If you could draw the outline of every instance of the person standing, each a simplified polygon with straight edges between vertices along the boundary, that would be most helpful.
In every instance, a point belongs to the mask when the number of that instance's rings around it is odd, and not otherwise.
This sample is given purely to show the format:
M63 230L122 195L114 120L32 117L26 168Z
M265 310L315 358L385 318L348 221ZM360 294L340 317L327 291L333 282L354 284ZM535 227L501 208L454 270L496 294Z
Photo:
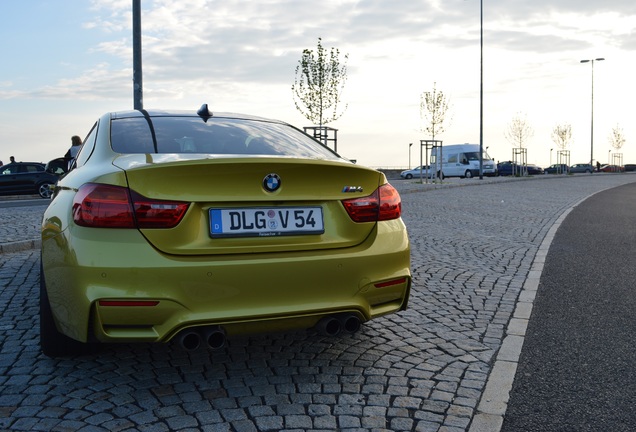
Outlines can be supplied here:
M74 159L77 155L81 147L82 143L82 141L80 137L76 135L75 135L71 137L72 146L71 144L71 146L65 155L65 158L70 159Z

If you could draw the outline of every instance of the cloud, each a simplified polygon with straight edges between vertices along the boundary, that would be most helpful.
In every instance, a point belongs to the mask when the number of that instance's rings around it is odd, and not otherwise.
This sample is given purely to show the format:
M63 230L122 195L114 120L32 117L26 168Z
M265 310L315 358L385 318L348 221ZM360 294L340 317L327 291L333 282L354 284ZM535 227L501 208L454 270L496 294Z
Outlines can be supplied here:
M454 65L477 60L479 37L479 1L347 0L325 0L318 3L306 0L263 0L258 2L243 0L143 0L142 5L143 62L145 91L148 96L172 99L215 88L219 91L244 85L282 86L287 91L293 82L295 69L304 48L315 48L318 36L323 38L323 47L337 47L342 55L349 54L348 69L351 86L358 75L373 76L383 71L384 77L405 80L417 75L446 74ZM505 2L484 2L484 41L487 55L507 55L518 62L536 56L563 56L565 52L575 58L596 47L610 45L629 50L636 49L636 38L632 30L636 4L625 0L610 0L605 2L509 0ZM131 92L132 68L131 4L129 0L92 0L91 9L94 14L82 24L83 32L99 33L102 39L87 52L93 57L99 57L99 62L79 70L77 74L39 88L22 90L3 85L0 97L89 98L128 98ZM425 64L427 68L418 74L406 69ZM474 58L461 59L469 50Z

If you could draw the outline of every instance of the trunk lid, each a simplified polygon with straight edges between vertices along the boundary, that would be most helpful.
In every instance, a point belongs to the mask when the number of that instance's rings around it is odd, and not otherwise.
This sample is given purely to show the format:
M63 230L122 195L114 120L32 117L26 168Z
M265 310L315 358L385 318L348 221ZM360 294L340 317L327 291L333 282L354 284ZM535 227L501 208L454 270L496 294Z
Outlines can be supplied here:
M182 221L176 227L169 229L141 229L142 233L155 248L165 253L177 255L197 255L284 252L310 250L324 250L350 247L360 244L373 232L377 222L354 223L342 205L341 200L368 196L387 180L383 174L372 169L344 162L278 157L218 157L201 159L201 155L151 154L131 154L117 157L113 164L125 171L130 189L148 198L189 202L190 206ZM261 234L240 232L240 235L211 233L211 208L215 215L229 214L245 226L253 225L255 212L266 218L265 214L275 215L278 222L293 228L294 216L300 217L301 223L311 213L314 231ZM264 182L270 174L280 182L278 189L272 192L267 190Z

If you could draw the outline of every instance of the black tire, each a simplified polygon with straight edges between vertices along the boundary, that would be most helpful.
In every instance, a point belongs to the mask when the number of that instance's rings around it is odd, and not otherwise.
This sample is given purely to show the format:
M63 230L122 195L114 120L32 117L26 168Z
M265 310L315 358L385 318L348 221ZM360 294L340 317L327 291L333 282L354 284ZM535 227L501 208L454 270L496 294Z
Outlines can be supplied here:
M408 174L404 177L408 180L409 180L413 178L412 174Z
M443 180L445 178L443 173L444 172L440 171L437 173L437 177L441 180Z
M466 170L465 174L465 178L471 178L473 177L472 172L471 170Z
M38 194L43 198L47 198L47 199L51 198L52 192L53 191L49 188L54 185L52 184L54 183L46 182L42 182L38 187Z
M89 345L75 340L59 332L56 327L49 301L43 271L42 263L40 263L40 346L43 353L48 356L53 358L58 357L64 357L85 354L91 351Z

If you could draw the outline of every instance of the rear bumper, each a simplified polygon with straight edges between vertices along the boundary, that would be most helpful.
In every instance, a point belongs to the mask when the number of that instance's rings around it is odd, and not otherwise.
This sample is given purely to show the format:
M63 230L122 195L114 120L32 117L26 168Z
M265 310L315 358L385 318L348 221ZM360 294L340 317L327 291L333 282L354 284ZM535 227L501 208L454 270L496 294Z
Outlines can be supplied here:
M184 328L220 324L229 335L305 328L313 326L324 316L341 313L352 313L364 321L406 308L411 283L409 242L402 220L380 222L365 242L353 248L306 252L183 257L162 254L150 246L136 230L100 230L100 237L84 235L79 231L71 238L52 238L43 240L43 267L52 310L60 331L80 341L95 339L102 341L168 341ZM139 301L154 300L156 305L100 305L100 300Z

